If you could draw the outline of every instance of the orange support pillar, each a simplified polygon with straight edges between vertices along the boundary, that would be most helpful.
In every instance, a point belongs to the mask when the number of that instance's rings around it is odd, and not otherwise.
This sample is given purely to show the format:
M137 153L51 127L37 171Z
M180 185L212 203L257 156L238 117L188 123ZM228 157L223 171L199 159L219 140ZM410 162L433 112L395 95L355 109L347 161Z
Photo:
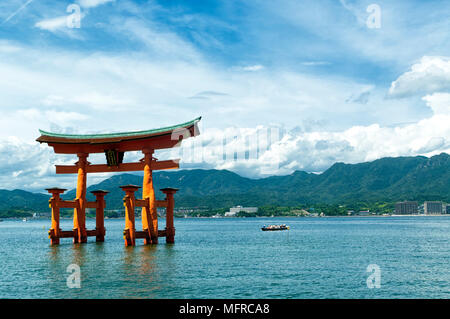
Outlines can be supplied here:
M156 202L155 193L153 185L152 168L152 160L153 149L143 149L144 157L144 174L142 194L143 199L149 198L149 208L145 207L142 208L142 220L143 230L149 232L149 239L145 239L144 244L158 244L158 230L157 209Z
M87 235L85 223L86 196L86 168L88 164L87 159L89 154L85 153L77 153L79 160L76 164L78 168L78 174L76 194L76 200L78 203L77 207L74 210L74 229L73 227L74 235L74 243L87 243Z
M67 189L53 188L47 189L47 191L53 195L49 201L50 206L52 209L51 217L52 221L51 223L51 227L48 233L51 240L51 245L55 245L60 243L60 237L61 233L60 224L60 212L58 204L60 200L60 194L64 193Z
M125 246L135 246L136 235L135 224L135 216L134 212L135 206L135 197L134 193L141 187L134 185L119 186L126 194L123 200L125 208L125 228L123 234L124 234Z
M104 209L106 205L105 203L104 196L110 192L106 191L100 190L91 191L91 192L94 196L95 194L97 206L96 207L96 242L104 242L105 232L106 231L104 225Z
M174 221L174 195L178 190L179 189L171 188L165 188L160 190L166 195L167 206L166 211L166 226L165 230L166 236L166 243L174 243L175 232Z

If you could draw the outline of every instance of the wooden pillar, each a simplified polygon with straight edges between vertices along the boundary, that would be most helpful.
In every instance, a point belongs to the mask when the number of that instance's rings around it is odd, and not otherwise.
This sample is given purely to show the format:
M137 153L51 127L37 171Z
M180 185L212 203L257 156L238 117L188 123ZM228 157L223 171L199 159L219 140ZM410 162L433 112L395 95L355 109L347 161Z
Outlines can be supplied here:
M166 211L166 226L165 230L166 236L166 243L174 243L175 232L174 221L174 195L178 190L179 189L171 188L165 188L160 190L166 195L167 206Z
M60 194L64 193L67 189L53 188L47 189L47 191L53 195L49 201L50 206L52 210L51 217L52 221L51 222L51 227L48 233L51 240L51 245L55 245L60 243L60 237L61 233L60 224L60 210L58 204L60 200Z
M86 187L87 189L86 180L87 179L86 172L86 168L88 164L87 159L89 154L85 153L78 153L77 155L79 159L76 164L78 168L78 174L76 194L76 200L78 203L77 207L74 210L74 243L83 243L87 242L87 236L85 223L86 195Z
M134 185L119 186L126 194L123 199L125 208L125 228L123 234L124 234L125 246L135 246L136 235L135 222L135 216L134 212L135 206L135 192L141 187Z
M143 149L144 157L144 173L142 193L142 198L144 199L149 198L149 208L145 207L142 208L142 214L141 212L142 220L143 230L149 232L149 238L144 240L144 244L158 244L158 229L157 210L155 194L153 183L152 170L152 161L153 149Z
M104 222L104 210L106 205L105 204L104 196L108 193L110 192L106 191L100 190L91 191L91 192L94 196L95 194L97 206L96 207L96 242L104 242L105 233Z

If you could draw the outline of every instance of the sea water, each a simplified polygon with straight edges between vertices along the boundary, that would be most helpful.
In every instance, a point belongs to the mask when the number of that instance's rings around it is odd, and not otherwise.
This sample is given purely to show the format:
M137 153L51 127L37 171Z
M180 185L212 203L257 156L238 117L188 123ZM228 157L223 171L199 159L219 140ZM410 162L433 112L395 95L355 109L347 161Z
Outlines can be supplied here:
M174 244L166 244L163 237L158 245L145 246L139 238L136 247L125 247L122 236L124 219L110 219L105 221L106 235L104 243L95 243L95 237L90 237L88 243L73 245L71 239L61 239L61 245L51 246L47 234L50 220L6 220L0 223L0 298L301 298L450 298L450 216L404 216L400 217L336 217L314 218L197 218L175 219L176 235ZM288 224L290 231L263 232L260 228L265 224ZM61 228L68 231L72 228L72 220L62 220ZM79 270L79 285L73 285L74 268ZM87 220L88 229L95 229L95 220ZM159 229L165 228L162 220Z

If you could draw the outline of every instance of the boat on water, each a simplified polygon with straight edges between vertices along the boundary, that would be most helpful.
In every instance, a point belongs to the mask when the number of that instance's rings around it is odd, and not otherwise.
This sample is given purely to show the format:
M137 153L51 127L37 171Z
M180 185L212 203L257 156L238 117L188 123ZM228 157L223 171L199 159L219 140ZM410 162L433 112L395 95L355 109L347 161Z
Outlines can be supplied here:
M269 226L264 225L261 229L263 231L274 231L289 230L289 226L283 224L281 225L267 225Z

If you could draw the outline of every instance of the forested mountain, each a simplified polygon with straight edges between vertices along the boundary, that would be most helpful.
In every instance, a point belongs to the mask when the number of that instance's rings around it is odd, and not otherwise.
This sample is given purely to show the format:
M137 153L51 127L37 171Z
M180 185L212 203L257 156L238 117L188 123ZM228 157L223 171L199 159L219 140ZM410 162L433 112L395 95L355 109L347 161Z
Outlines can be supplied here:
M444 153L429 158L421 156L411 157L384 158L370 162L355 164L336 163L321 174L316 174L297 171L289 175L254 179L246 178L226 170L202 170L154 171L154 181L157 197L163 199L159 188L170 187L179 188L176 198L176 207L230 207L238 204L255 206L270 205L287 206L291 205L320 203L335 204L347 204L357 201L383 201L390 202L402 200L440 200L450 202L450 155ZM0 190L0 210L15 208L43 210L48 208L48 195L35 194L19 190L10 191ZM131 174L116 175L88 188L88 192L95 189L102 189L110 192L106 197L108 209L122 209L123 192L118 186L128 184L142 185L142 176ZM63 198L70 199L75 198L75 190L71 190ZM89 194L89 200L95 199ZM141 197L141 191L136 195Z

